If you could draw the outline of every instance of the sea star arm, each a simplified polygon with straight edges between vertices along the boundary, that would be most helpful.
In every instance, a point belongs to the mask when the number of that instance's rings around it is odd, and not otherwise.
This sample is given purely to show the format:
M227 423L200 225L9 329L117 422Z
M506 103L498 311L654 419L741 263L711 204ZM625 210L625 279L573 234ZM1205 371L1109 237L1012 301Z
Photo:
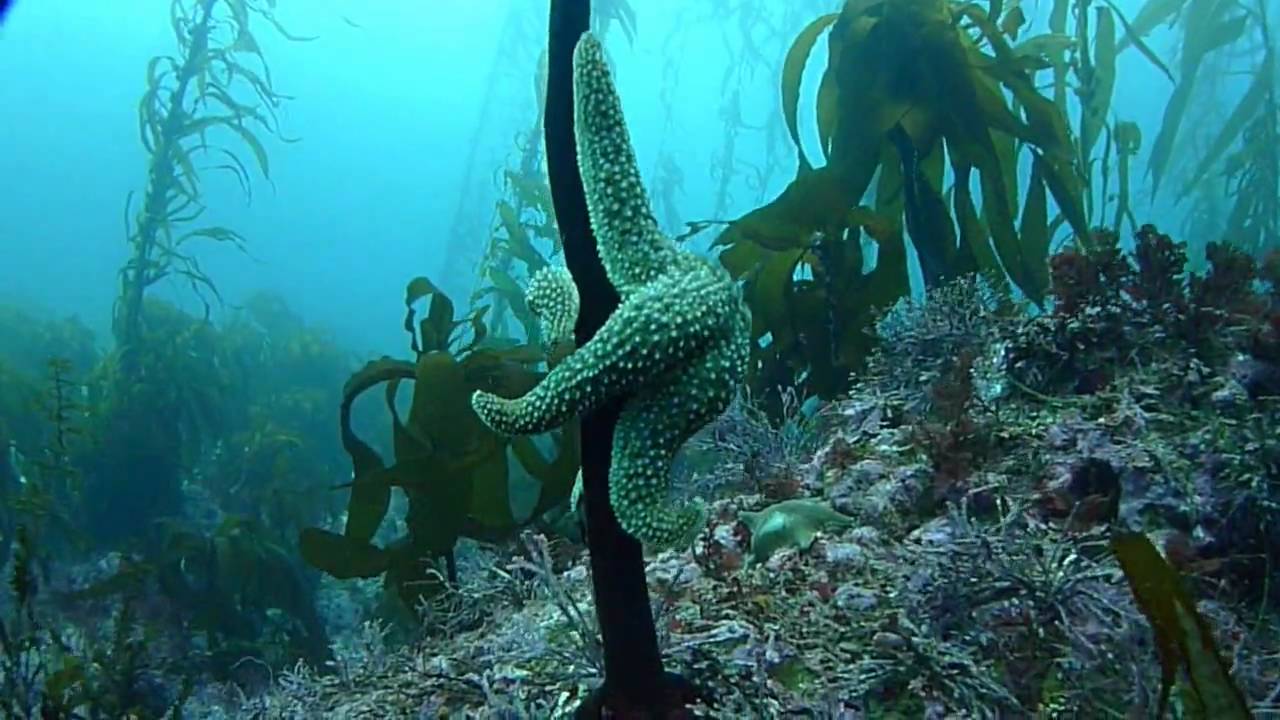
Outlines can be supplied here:
M580 308L579 296L572 277L567 268L556 266L547 266L535 273L530 279L526 294L526 303L530 310L539 320L544 343L550 346L573 341L574 326L577 320Z
M691 435L722 412L732 399L745 357L742 344L731 334L723 334L711 341L701 362L680 373L651 393L641 395L623 408L614 435L610 484L610 502L623 529L653 549L688 546L706 518L699 500L682 504L670 499L670 468L676 453Z
M609 71L600 42L588 33L578 43L574 56L575 133L579 162L591 224L596 236L600 258L610 282L623 298L665 271L677 252L675 245L659 230L644 189L617 91Z
M630 393L643 384L705 352L705 345L717 337L723 311L723 288L709 268L705 273L674 274L657 279L640 289L630 300L619 307L592 340L562 361L533 390L520 398L506 399L480 390L473 395L473 408L494 431L510 435L539 433L557 427L573 417L595 409L607 399Z

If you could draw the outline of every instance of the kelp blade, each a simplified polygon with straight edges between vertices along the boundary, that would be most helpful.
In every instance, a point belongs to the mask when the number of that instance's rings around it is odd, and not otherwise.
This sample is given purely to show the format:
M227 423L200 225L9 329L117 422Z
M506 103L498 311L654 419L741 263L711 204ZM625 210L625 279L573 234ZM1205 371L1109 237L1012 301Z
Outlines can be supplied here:
M1197 704L1202 717L1225 720L1247 719L1251 717L1246 700L1233 679L1213 640L1212 631L1184 589L1177 574L1145 535L1131 532L1118 534L1111 540L1112 549L1129 583L1136 602L1152 626L1162 671L1162 684L1157 715L1163 718L1179 668L1186 670L1190 688L1190 696Z

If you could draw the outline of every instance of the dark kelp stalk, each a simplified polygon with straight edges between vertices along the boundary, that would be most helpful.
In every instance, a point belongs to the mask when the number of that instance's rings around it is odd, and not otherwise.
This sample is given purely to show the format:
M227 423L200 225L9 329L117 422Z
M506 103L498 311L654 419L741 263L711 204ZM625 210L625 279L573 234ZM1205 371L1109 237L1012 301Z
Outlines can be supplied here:
M616 711L630 710L635 717L656 716L680 706L679 678L665 674L658 647L645 575L641 544L622 530L610 505L608 487L613 437L622 403L616 399L582 418L582 472L586 506L588 543L597 613L604 644L605 680L596 695L581 705L576 716L586 718L601 717L606 707ZM573 86L573 54L578 41L589 30L591 0L551 0L545 126L548 171L555 212L564 247L566 263L577 284L582 302L575 334L579 348L591 340L618 306L618 295L609 282L596 250L576 149Z

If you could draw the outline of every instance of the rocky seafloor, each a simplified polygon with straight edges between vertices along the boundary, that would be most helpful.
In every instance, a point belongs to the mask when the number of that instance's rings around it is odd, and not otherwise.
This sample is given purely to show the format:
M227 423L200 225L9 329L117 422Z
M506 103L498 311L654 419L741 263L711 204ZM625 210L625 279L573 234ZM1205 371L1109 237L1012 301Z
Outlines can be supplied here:
M708 526L691 549L652 556L647 573L666 665L694 681L709 699L693 713L705 717L1133 718L1153 715L1162 675L1152 631L1106 543L1115 527L1143 531L1179 572L1254 714L1280 713L1280 572L1275 570L1280 534L1280 261L1259 266L1212 247L1206 272L1184 277L1181 251L1152 229L1143 229L1133 253L1059 254L1053 262L1053 311L1027 316L981 281L963 280L880 317L881 350L845 399L819 406L783 392L784 422L771 422L746 398L692 443L682 488L710 497ZM338 649L329 673L300 668L271 676L267 689L248 698L205 688L193 701L211 714L272 718L560 717L568 714L597 681L599 656L585 555L566 542L528 532L514 548L471 552L461 585L431 614L423 638L393 648L382 625L366 623ZM748 513L769 509L817 532L811 544L802 532L753 543ZM849 519L809 522L815 502ZM1174 691L1171 706L1185 717L1185 692Z

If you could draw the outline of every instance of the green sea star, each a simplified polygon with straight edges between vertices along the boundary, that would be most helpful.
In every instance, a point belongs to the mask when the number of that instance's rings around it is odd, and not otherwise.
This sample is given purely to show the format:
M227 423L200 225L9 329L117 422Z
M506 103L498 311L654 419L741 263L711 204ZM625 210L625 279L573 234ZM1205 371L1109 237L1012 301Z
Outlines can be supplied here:
M751 531L750 545L751 557L756 562L764 562L776 552L788 548L807 550L812 544L818 532L835 528L848 527L854 525L854 519L836 511L820 500L803 498L778 502L758 512L741 512L738 517Z
M580 39L574 54L574 94L577 149L591 223L596 235L598 252L609 281L617 289L622 302L591 341L572 353L525 396L511 400L478 391L471 400L478 415L495 430L511 435L544 432L619 396L626 399L614 432L609 501L623 529L650 547L669 547L689 541L704 519L700 503L678 504L669 499L669 468L677 450L698 429L720 414L728 405L747 370L751 318L740 291L723 267L678 247L659 230L646 196L620 103L599 42L589 34Z

